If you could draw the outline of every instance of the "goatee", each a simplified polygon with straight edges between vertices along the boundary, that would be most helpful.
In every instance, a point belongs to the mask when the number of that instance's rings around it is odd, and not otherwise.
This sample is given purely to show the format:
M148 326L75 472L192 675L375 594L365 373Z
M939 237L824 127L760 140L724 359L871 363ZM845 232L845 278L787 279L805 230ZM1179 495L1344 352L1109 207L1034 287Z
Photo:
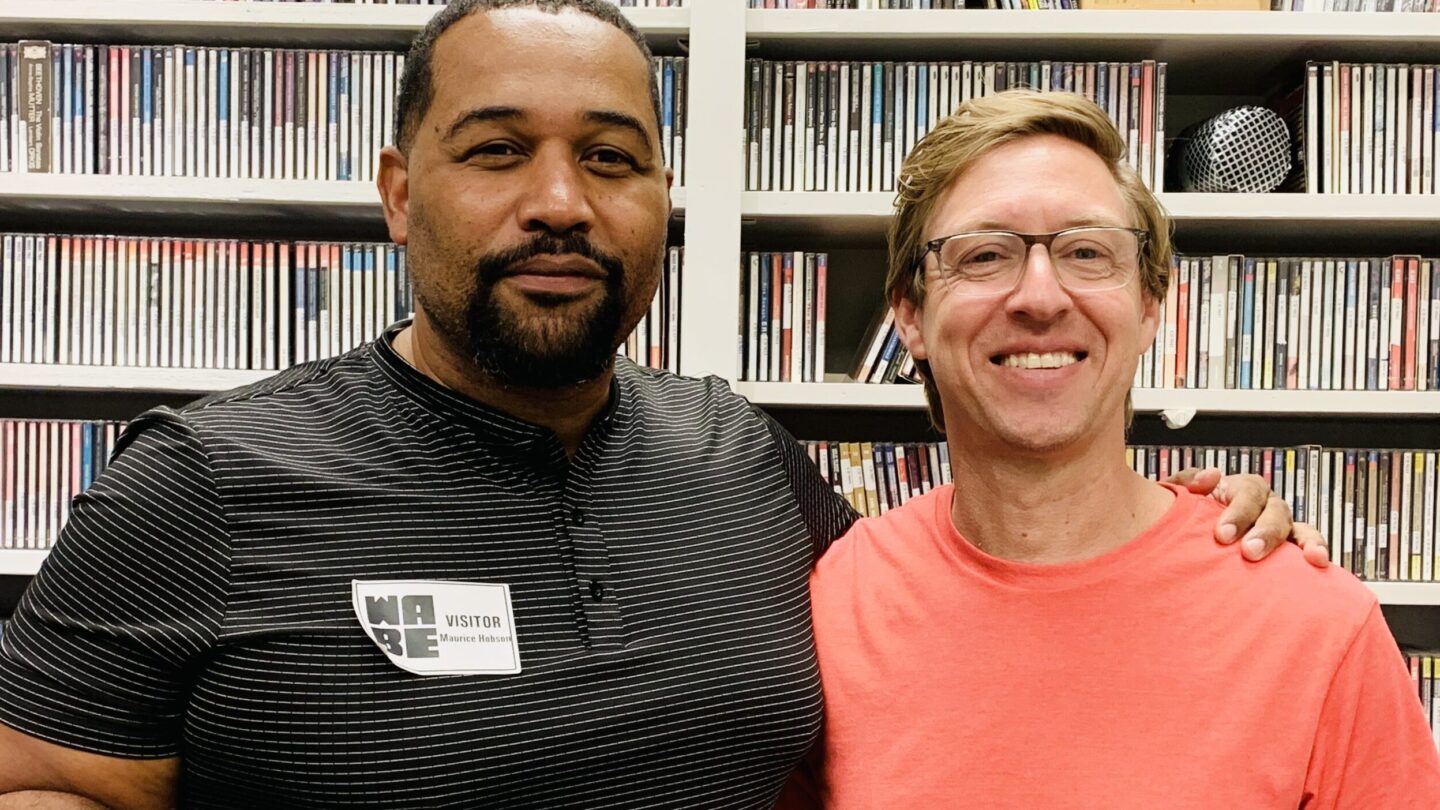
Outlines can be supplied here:
M625 268L621 260L597 249L583 234L573 233L563 237L542 233L524 245L481 257L476 264L476 285L465 312L470 350L478 367L500 384L536 388L562 388L594 380L612 367L625 310L624 294ZM495 287L516 264L538 256L566 254L587 258L606 272L600 299L583 312L573 312L580 305L565 306L560 296L553 302L556 309L525 317L502 307L495 294Z

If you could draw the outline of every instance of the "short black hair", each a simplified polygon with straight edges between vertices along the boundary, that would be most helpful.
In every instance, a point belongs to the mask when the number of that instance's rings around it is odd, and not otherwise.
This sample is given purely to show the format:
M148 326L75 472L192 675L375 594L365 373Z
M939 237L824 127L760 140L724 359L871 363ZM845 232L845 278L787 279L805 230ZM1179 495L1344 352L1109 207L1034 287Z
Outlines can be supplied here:
M407 54L395 111L394 130L396 134L396 144L402 152L408 153L423 118L433 98L433 75L431 63L435 44L442 34L457 22L477 12L485 12L514 7L534 8L546 13L557 14L564 10L573 10L600 20L620 30L627 35L640 51L649 68L653 55L644 37L614 4L599 0L453 0L433 17L412 42ZM647 70L649 94L656 122L657 137L663 129L658 85L653 70Z

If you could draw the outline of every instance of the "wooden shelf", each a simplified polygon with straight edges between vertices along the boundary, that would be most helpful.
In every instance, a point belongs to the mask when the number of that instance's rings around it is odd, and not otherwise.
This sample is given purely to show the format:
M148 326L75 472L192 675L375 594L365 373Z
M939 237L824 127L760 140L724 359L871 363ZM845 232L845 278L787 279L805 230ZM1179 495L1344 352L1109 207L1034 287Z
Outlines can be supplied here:
M1440 413L1440 392L1394 391L1332 391L1288 390L1282 391L1187 389L1133 389L1134 410L1143 413L1176 413L1192 410L1199 414L1253 415L1259 416L1434 417ZM826 409L899 409L916 410L925 408L923 389L919 385L901 384L818 383L775 383L735 382L734 390L760 406Z
M1434 242L1440 232L1440 195L1236 194L1171 192L1160 196L1181 237L1287 239L1306 242L1337 237L1364 239L1372 253L1386 240L1407 239ZM760 232L799 232L852 245L858 240L880 242L893 208L894 192L748 192L742 194L741 209L744 222Z
M241 44L249 46L369 48L397 50L406 48L410 40L443 6L256 2L225 2L197 0L0 0L0 28L8 39L40 38L70 42L122 42L126 44ZM672 49L689 34L689 8L624 8L623 13L649 39L653 47Z
M1425 14L1317 14L1216 11L1036 11L970 10L958 12L867 10L751 10L746 13L747 38L759 43L759 55L766 58L801 59L820 57L856 59L989 59L1124 60L1154 59L1170 63L1169 88L1172 92L1250 84L1280 67L1314 59L1393 62L1432 61L1440 40L1440 19Z

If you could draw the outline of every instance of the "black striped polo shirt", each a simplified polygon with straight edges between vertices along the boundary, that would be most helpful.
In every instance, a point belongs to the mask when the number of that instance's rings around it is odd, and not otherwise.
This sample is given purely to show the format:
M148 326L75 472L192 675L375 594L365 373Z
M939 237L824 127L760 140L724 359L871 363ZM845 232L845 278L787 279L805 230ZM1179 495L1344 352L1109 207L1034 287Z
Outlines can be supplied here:
M180 408L152 410L131 423L106 474L78 500L60 541L27 591L0 645L0 722L67 747L119 757L182 757L182 804L195 807L767 807L820 728L821 700L808 615L807 576L816 555L855 518L786 432L717 379L686 379L618 361L609 404L570 459L553 433L455 395L410 367L389 345L398 326L367 347ZM521 671L511 674L414 674L398 667L352 597L352 584L397 581L507 585ZM408 649L425 656L435 640L419 637Z

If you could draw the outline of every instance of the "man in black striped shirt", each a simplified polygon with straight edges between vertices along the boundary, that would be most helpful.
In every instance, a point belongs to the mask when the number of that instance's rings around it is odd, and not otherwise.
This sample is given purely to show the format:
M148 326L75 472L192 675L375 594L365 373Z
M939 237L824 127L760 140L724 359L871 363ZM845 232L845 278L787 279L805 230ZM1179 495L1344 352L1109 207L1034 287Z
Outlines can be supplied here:
M408 247L417 315L364 348L175 410L155 409L132 423L107 473L77 501L64 535L24 598L0 654L0 793L40 789L39 806L202 807L766 807L816 735L822 715L805 586L814 558L855 519L781 427L714 379L688 380L615 360L614 351L654 295L665 238L670 174L662 165L644 40L610 7L592 0L490 0L449 5L412 48L398 112L399 145L383 152L380 188L392 237ZM1250 480L1236 521L1249 525L1265 498Z

